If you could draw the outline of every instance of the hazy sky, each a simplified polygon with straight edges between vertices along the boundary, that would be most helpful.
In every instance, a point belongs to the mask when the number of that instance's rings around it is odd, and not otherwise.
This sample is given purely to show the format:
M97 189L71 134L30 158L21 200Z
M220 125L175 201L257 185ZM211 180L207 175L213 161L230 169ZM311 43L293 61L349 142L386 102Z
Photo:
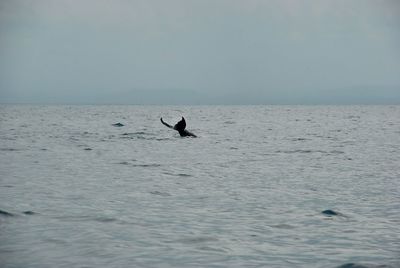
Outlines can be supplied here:
M0 102L50 103L213 104L257 104L400 103L400 0L309 0L131 0L0 0Z

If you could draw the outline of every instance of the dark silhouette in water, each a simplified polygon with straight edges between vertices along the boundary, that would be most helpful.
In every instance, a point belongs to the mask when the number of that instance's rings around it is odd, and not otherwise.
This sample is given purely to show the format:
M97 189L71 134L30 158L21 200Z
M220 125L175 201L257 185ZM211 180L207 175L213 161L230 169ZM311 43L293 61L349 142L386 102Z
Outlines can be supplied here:
M351 263L348 263L341 265L336 268L390 268L393 267L388 265L382 264L383 265L375 264L363 264Z
M165 122L164 122L162 118L160 118L161 122L166 126L170 128L178 131L181 137L186 137L188 136L193 137L197 137L196 135L186 130L185 131L186 126L186 122L183 116L181 120L182 121L180 121L172 127L172 126Z
M15 215L13 214L3 210L0 210L0 215L10 217Z
M336 216L344 218L348 218L348 216L340 212L334 210L328 209L329 210L325 210L321 212L324 215L328 217L332 217Z
M32 215L37 214L35 212L31 211L24 211L23 214L28 215Z
M330 216L338 216L339 214L338 212L328 209L329 210L325 210L320 213Z
M15 214L2 210L0 210L0 216L10 217L17 216L19 215ZM29 215L35 215L36 213L32 211L25 211L21 213L24 213L22 214Z

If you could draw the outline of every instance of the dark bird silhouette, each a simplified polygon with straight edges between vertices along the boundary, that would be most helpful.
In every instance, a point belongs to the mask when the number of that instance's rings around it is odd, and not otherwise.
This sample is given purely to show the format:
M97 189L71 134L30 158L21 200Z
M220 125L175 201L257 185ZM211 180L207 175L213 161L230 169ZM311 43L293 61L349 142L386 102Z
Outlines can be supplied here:
M190 132L185 129L186 127L186 122L183 116L182 119L177 123L173 127L167 123L162 120L164 119L160 118L160 119L162 123L163 124L169 128L173 129L178 131L181 137L186 137L188 136L193 137L197 137L196 135Z

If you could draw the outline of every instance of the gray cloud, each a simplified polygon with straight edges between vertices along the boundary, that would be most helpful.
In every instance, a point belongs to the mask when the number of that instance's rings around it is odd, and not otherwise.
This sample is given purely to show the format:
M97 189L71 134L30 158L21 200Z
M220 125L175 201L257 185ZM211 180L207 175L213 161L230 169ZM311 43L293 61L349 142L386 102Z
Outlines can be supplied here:
M225 104L300 103L399 103L400 65L398 21L400 11L398 1L263 1L259 0L241 1L126 1L122 0L112 1L60 1L38 0L34 1L6 0L0 3L0 101L5 102L95 103L127 103L186 104L219 103Z

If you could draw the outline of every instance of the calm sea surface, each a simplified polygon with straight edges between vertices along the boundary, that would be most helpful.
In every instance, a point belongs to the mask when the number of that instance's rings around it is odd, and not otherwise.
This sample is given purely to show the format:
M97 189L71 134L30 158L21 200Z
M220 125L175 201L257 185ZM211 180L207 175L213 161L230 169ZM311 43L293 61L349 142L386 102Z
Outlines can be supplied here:
M1 105L0 110L0 264L2 268L19 267L336 267L353 263L367 266L400 267L400 106L115 106L51 106ZM189 129L199 138L181 138L177 132L160 124L160 118L173 125L184 115ZM125 126L119 127L112 125L119 122Z

